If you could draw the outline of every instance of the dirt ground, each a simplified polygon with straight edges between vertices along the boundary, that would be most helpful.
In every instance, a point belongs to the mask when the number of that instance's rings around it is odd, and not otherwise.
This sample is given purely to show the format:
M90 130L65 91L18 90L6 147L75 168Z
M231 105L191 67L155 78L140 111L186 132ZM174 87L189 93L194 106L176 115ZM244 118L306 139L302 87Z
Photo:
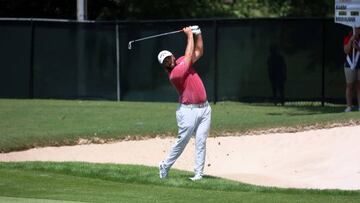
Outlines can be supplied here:
M239 181L259 185L289 188L341 189L352 190L360 190L360 125L291 133L276 133L257 135L231 136L208 138L207 143L207 152L205 170L205 174ZM136 164L150 166L156 166L165 157L176 138L154 138L140 141L121 141L109 144L86 144L74 146L54 147L37 148L19 152L4 153L0 154L0 161L78 161L104 163ZM181 156L174 165L173 168L192 171L194 164L194 139L192 139Z

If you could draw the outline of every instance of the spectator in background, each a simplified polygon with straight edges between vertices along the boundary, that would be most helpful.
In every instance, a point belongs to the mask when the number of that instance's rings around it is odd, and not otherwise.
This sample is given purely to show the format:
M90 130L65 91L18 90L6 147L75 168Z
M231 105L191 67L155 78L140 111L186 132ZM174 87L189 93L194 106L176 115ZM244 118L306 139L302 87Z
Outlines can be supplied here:
M286 76L287 72L286 68L287 70L286 64L284 58L280 52L278 51L278 47L274 44L273 43L270 47L270 54L268 57L267 61L268 73L272 88L273 98L275 104L276 106L279 101L283 106L284 104L284 88L287 77Z
M354 36L352 31L345 37L343 41L344 47L344 51L346 55L345 61L344 64L344 69L346 81L346 100L347 106L345 110L345 112L350 112L352 109L353 92L355 88L356 89L358 104L359 106L360 104L360 70L358 60L359 60L360 52L360 28L356 28L355 30L355 34ZM353 47L355 50L354 55L354 59L353 56ZM360 108L358 105L358 109L360 112Z

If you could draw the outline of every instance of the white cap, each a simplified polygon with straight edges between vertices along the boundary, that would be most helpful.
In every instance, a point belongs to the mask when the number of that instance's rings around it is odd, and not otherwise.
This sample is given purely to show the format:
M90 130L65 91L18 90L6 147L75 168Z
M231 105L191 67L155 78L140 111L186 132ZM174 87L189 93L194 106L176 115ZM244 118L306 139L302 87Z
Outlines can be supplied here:
M164 50L162 51L158 54L158 60L160 64L162 64L165 58L169 56L173 55L170 51Z

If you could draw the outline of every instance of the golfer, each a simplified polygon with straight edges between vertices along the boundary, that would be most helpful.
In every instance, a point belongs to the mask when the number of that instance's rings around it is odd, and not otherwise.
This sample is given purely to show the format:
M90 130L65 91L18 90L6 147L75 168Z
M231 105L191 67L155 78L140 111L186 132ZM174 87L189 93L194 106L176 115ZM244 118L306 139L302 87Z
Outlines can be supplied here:
M205 161L206 147L206 142L209 132L211 120L211 108L207 100L206 90L205 89L202 80L192 66L203 54L203 42L200 28L196 26L182 28L187 37L187 44L184 56L180 57L176 60L172 53L166 50L161 51L158 55L158 60L159 62L168 74L170 81L177 91L179 95L179 105L176 112L176 116L178 128L178 136L176 142L167 156L164 160L160 162L159 167L160 178L162 179L166 178L171 167L183 151L194 132L195 134L195 145L196 149L194 175L190 179L194 181L202 179Z

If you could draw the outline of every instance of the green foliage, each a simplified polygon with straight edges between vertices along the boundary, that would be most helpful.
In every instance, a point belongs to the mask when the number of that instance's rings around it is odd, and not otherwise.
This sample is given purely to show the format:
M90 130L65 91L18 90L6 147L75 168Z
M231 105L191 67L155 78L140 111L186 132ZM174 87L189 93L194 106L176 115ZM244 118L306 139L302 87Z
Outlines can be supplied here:
M45 0L38 0L34 1L24 0L0 0L0 17L10 17L17 18L21 17L26 18L69 18L76 19L76 1L72 0L51 0L53 1Z
M333 16L334 8L334 1L326 0L319 0L315 1L311 0L220 0L183 0L179 1L161 0L154 0L150 1L140 0L88 0L88 18L91 20L140 20L163 19L182 19L205 18L228 18L251 17L326 17ZM76 1L70 0L57 0L51 1L41 0L35 1L19 0L15 1L5 0L0 0L0 17L57 18L65 18L76 19Z
M129 1L123 0L113 0L115 7L112 8L112 18L121 19L180 19L203 18L212 18L219 17L223 18L254 17L326 17L333 16L333 12L334 2L327 0L311 1L313 0L300 0L296 1L290 0L200 0L196 1L190 0L175 1L159 0L150 1L136 0ZM123 8L127 7L128 9L125 13Z

